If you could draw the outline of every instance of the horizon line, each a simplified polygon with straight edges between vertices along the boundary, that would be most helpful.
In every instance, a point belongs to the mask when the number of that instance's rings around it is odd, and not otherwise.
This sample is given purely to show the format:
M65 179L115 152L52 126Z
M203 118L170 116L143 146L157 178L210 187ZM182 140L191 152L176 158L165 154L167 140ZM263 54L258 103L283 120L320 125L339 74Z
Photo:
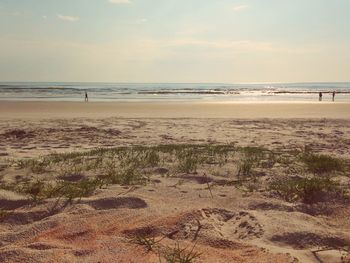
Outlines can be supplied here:
M350 83L350 79L349 81L312 81L290 82L130 82L124 81L118 82L90 81L0 81L1 84L12 83L55 83L76 84L209 84L232 85L245 85L268 84L335 84L333 83L340 84L346 84Z

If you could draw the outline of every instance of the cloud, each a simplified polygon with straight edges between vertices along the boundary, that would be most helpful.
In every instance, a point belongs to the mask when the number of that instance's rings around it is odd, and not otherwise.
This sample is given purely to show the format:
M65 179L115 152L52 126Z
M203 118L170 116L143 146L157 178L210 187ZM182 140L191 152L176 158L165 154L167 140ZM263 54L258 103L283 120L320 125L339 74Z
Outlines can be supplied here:
M47 15L43 15L42 17L43 19L47 19Z
M62 20L70 22L75 22L79 20L81 18L74 16L69 16L58 14L57 17Z
M108 0L110 3L115 4L129 4L132 2L129 0Z
M237 12L245 10L249 8L249 5L238 5L233 7L233 11Z

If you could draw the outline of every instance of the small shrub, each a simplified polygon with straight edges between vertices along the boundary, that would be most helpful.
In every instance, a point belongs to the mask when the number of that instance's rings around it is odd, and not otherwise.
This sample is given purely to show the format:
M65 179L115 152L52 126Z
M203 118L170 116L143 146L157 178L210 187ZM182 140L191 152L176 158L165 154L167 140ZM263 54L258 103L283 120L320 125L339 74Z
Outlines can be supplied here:
M49 165L49 163L47 159L43 158L44 159L37 159L39 160L33 159L28 159L16 160L15 162L16 166L20 169L28 168L34 173L40 174L44 173Z
M76 198L79 198L91 196L97 188L99 184L98 180L92 179L83 179L83 180L76 182L72 182L62 181L58 183L58 184L53 190L51 194L54 197L64 197L69 200L72 200Z
M249 175L251 174L254 163L253 160L252 160L248 158L249 159L242 159L239 164L239 168L238 173L239 177L241 175Z
M283 198L287 201L293 201L300 200L306 203L311 203L316 202L325 197L325 194L339 193L338 184L328 177L315 177L311 178L303 178L299 179L287 178L274 181L270 183L270 189L274 191Z
M116 160L111 159L106 161L103 166L103 170L101 174L97 177L101 180L106 184L119 184L130 185L135 184L142 183L144 182L144 178L138 170L137 167L133 166L133 164L128 162L126 163L120 164L115 161Z
M158 241L153 237L147 237L143 235L137 235L134 240L135 243L146 247L147 252L152 251L153 251L159 241Z
M18 187L17 190L18 192L23 193L29 195L33 202L37 202L47 198L47 191L48 185L42 180L37 180L33 182L27 182L24 184Z
M261 147L250 147L250 146L248 147L240 148L240 150L245 157L245 159L249 159L254 162L259 162L262 158L263 160L264 155L266 151L267 150Z
M135 169L134 167L130 166L128 167L126 167L118 173L116 179L115 183L127 185L142 183L144 182L144 179L140 172Z
M160 157L158 153L155 149L149 149L151 150L146 150L144 153L143 162L145 167L154 167L158 165L160 161Z
M315 174L327 174L338 171L343 171L344 169L344 164L342 160L328 155L322 154L318 154L306 153L302 155L301 159L306 165L309 171Z
M179 172L190 173L195 173L197 169L198 163L199 165L199 160L198 153L196 152L192 149L188 150L183 150L177 153L178 165L178 170Z
M274 164L276 161L275 155L270 151L264 148L260 147L243 147L245 148L240 148L241 155L242 155L241 159L239 163L238 171L238 175L249 175L251 174L254 167L258 167L260 166L264 168L271 168Z
M61 165L59 169L59 175L62 177L78 175L81 175L83 170L83 169L82 165L75 163L70 162L66 162Z
M195 247L195 244L191 249L185 248L180 248L180 246L178 242L177 242L173 248L168 247L165 253L164 257L167 263L191 263L195 260L200 257L200 253L194 251Z

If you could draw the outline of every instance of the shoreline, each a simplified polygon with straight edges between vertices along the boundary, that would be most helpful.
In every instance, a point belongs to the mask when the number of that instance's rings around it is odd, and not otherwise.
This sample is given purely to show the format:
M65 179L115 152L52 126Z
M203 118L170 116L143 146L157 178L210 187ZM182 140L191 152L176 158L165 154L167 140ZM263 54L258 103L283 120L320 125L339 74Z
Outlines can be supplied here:
M130 118L225 118L252 119L275 118L287 119L300 118L306 118L321 119L325 118L340 119L350 119L350 102L330 102L326 101L322 102L257 102L253 101L239 102L91 102L87 103L81 102L24 102L0 101L0 119L30 119L65 118L105 118L109 117Z

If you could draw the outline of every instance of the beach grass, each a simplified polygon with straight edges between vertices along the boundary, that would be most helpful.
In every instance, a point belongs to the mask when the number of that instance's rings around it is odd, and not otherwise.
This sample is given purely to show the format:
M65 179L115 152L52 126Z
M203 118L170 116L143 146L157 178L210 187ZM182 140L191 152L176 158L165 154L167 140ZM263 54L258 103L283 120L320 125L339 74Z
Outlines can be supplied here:
M164 254L165 262L168 263L191 263L193 262L201 256L201 253L195 251L195 244L191 247L189 247L181 248L179 242L176 242L174 246L172 247L167 247L167 248ZM161 259L160 262L162 262Z
M308 152L305 152L301 157L301 159L306 165L309 171L315 174L328 174L336 172L343 172L345 168L345 165L343 160L329 155L323 154L316 154Z
M332 195L336 195L338 196L342 193L338 183L330 177L313 177L311 178L287 178L275 180L270 183L270 189L275 192L284 199L289 202L294 201L301 201L305 203L312 203L320 201Z
M150 181L150 177L155 174L156 169L163 169L167 171L168 176L176 176L181 179L183 175L228 177L230 182L235 180L236 187L247 193L258 191L269 193L273 192L279 197L291 202L299 201L308 203L320 200L319 195L341 192L344 187L331 178L337 173L347 174L348 170L344 160L336 157L311 152L310 150L302 152L298 151L280 153L258 146L237 147L232 144L223 145L203 144L170 144L168 145L142 146L138 145L109 148L99 148L86 151L80 151L65 153L55 153L37 158L12 160L10 164L19 170L27 170L31 176L25 177L19 184L0 181L1 188L26 194L34 203L49 198L63 198L72 200L93 195L96 189L106 187L110 185L145 185ZM272 175L271 170L277 164L285 169L280 171L280 176ZM260 178L268 174L272 178L268 183ZM224 168L229 172L220 173ZM298 177L290 176L298 172ZM217 185L214 181L212 185Z

